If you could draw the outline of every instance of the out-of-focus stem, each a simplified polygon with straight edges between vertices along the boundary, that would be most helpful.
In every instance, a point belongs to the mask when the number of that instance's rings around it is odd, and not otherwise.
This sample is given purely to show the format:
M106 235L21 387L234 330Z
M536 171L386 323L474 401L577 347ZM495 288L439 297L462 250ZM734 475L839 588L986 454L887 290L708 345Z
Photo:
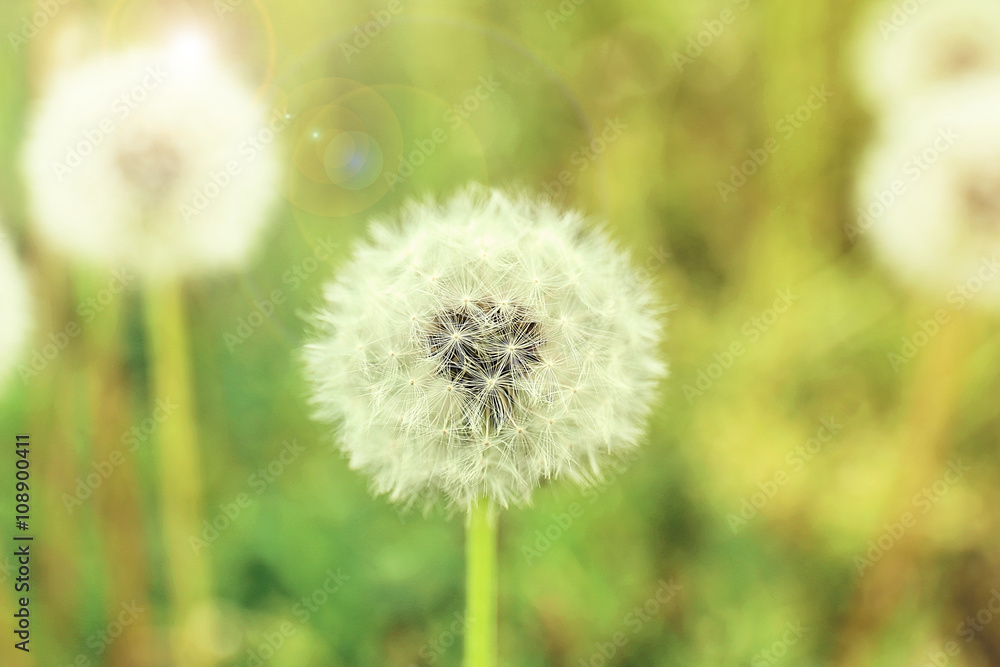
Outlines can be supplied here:
M122 436L131 425L131 396L133 388L126 373L121 350L121 333L125 312L121 298L114 298L89 321L82 324L82 352L85 363L88 407L85 411L86 429L93 437L87 452L94 461L113 461L119 456L116 473L106 478L94 500L107 567L105 586L106 622L110 624L120 612L123 601L132 600L135 605L144 609L149 608L148 554L143 536L143 518L135 456L130 449L122 449ZM150 652L143 642L148 642L151 619L149 614L139 614L132 623L129 632L108 646L104 661L110 667L147 667L153 663ZM75 280L80 302L93 297L100 287L96 279L88 275L78 275ZM101 283L107 278L101 274Z
M899 501L891 505L882 526L887 526L899 521L904 512L914 512L914 493L933 484L947 469L948 452L953 448L953 430L968 359L974 347L971 315L967 313L953 313L952 318L920 353L912 382L906 419L902 423L901 437L906 449L905 466L900 468L892 496ZM831 665L871 664L882 631L890 621L904 595L920 572L921 559L926 548L924 544L926 523L919 523L905 529L905 534L875 563L858 580L850 612L844 622L842 644Z
M206 554L197 554L190 539L198 534L202 500L201 474L191 387L189 355L182 290L176 282L161 285L147 286L145 293L148 335L151 353L150 363L153 385L150 401L154 404L160 399L177 407L158 427L158 463L161 507L169 590L174 614L173 649L178 663L205 667L211 663L210 657L185 651L182 629L196 607L207 600L211 590L209 562Z

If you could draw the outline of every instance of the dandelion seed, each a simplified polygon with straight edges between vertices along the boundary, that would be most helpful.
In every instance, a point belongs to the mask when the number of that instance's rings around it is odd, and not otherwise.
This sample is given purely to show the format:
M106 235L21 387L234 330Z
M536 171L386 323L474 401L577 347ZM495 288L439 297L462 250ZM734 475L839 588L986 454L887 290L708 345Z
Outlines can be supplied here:
M578 214L560 211L549 204L473 186L444 204L410 203L396 221L376 225L372 242L361 244L336 281L327 287L325 308L316 316L318 336L304 351L317 418L340 425L340 444L353 466L372 475L375 490L402 502L443 499L465 508L481 497L502 505L525 502L543 478L562 477L586 484L601 474L601 464L636 447L658 382L667 373L657 350L663 333L658 303L649 285L633 270L627 257L602 232L588 229ZM357 341L398 351L395 359L362 358L351 352ZM391 389L380 404L365 393L362 378L373 378ZM416 266L431 266L439 279L429 286ZM401 411L412 416L413 427L405 429L392 418ZM546 292L539 297L537 274L546 275ZM583 351L592 353L585 364L573 362ZM569 333L560 323L568 318L576 324Z

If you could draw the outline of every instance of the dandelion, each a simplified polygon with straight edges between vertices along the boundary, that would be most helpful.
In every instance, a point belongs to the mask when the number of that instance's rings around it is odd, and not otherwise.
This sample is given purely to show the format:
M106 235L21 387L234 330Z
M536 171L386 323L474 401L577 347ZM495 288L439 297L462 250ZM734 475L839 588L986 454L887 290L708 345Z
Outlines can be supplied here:
M580 216L526 198L473 187L442 206L411 203L400 215L400 224L381 223L326 292L326 307L319 313L320 337L305 351L318 417L341 424L341 445L355 467L371 473L375 491L400 502L431 501L441 496L464 508L483 496L504 505L525 502L542 480L565 477L585 483L599 476L606 461L632 449L641 435L656 384L665 372L656 350L662 335L656 300L648 285L631 268L628 259L604 234L585 228Z
M27 280L9 243L9 238L0 231L0 310L3 314L3 324L0 328L0 382L5 382L21 355L31 326L30 294Z
M878 108L890 108L912 97L949 84L984 75L1000 75L1000 4L991 0L937 0L909 7L897 3L880 5L878 20L871 22L870 28L862 39L857 66L860 87L869 101Z
M996 123L996 109L1000 107L1000 79L971 81L912 103L889 118L881 136L871 150L858 182L859 202L870 211L880 202L870 233L880 255L906 282L948 297L949 301L974 297L985 304L1000 306L1000 280L996 279L1000 249L1000 131Z
M247 263L266 227L277 192L278 162L274 136L287 119L268 116L252 92L212 54L212 43L197 29L181 32L165 47L102 55L55 74L34 113L23 159L34 221L46 240L66 253L105 267L130 270L142 277L153 382L150 396L168 397L180 407L158 430L161 507L172 600L180 618L206 599L211 589L210 564L192 548L200 527L201 484L183 298L178 281L182 278L241 268ZM175 653L184 655L183 637L174 633ZM210 659L188 664L212 664Z
M268 130L269 119L250 91L186 33L168 47L103 55L55 74L33 117L23 161L35 220L41 232L56 247L97 264L130 268L148 278L159 279L237 268L247 261L266 225L275 198L278 160L273 146L257 139Z
M359 246L337 280L325 289L326 305L317 315L318 339L306 348L305 356L317 417L340 424L340 445L353 466L371 474L374 490L402 503L447 501L450 506L468 509L466 665L489 667L495 664L496 589L495 506L526 502L542 480L566 478L585 484L599 478L606 462L634 449L642 433L656 385L666 372L657 350L663 334L657 302L649 284L632 269L628 257L602 232L586 228L580 216L527 197L472 186L443 205L411 202L396 220L375 225L372 241Z

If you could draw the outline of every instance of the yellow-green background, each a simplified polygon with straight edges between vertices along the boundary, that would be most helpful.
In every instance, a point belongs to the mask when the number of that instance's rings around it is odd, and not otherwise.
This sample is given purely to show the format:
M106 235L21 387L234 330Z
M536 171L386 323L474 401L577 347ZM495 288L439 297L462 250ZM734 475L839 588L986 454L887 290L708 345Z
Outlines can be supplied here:
M12 651L10 577L0 591L1 663L62 667L82 654L94 665L185 665L168 650L171 631L219 665L242 665L287 620L295 632L266 664L278 666L427 666L425 646L442 640L463 606L462 519L404 514L366 492L366 482L334 452L329 432L309 421L297 352L306 334L303 318L372 215L390 213L411 195L446 195L469 180L541 190L565 169L574 177L559 200L606 220L611 233L656 277L665 302L673 306L664 352L672 363L639 458L594 495L557 482L538 491L533 506L504 512L500 532L500 663L519 667L601 665L600 646L622 631L629 640L608 665L924 665L949 640L962 647L949 665L1000 665L1000 620L987 625L969 644L957 633L962 619L984 609L1000 583L997 439L999 435L996 316L966 307L896 373L887 359L943 304L903 288L877 261L864 238L850 241L852 173L874 124L852 92L848 52L863 3L780 0L564 2L538 2L403 1L389 24L348 63L340 45L389 3L306 0L245 0L221 15L210 2L70 2L16 54L4 38L0 86L0 205L38 294L37 323L28 354L77 317L78 301L98 294L110 276L53 254L32 231L16 162L32 100L41 90L59 28L87 16L107 49L152 41L178 17L202 20L247 77L293 97L308 83L332 76L357 82L361 98L392 113L368 120L371 134L390 143L396 123L406 153L441 126L449 137L406 183L369 197L331 186L296 207L283 198L263 251L246 273L188 282L185 287L206 519L245 492L252 503L204 553L214 575L214 598L184 618L170 605L160 521L156 437L140 447L71 515L62 500L150 411L149 347L140 290L132 289L99 314L37 378L10 381L1 409L3 442L22 430L33 436L33 651L27 658ZM763 168L723 202L717 183L772 137L780 147ZM264 325L231 353L224 339L276 288L287 298ZM471 93L482 75L502 83L459 128L451 131L442 114ZM754 518L734 532L727 517L780 470L789 476ZM856 561L907 510L917 523L860 577ZM87 644L134 598L145 610L100 657ZM294 439L306 449L258 496L248 479ZM924 514L913 498L958 459L971 468ZM349 578L304 625L293 606L322 585L330 568ZM815 435L825 417L844 426L800 471L785 456ZM727 8L734 18L694 61L678 68L674 57ZM736 341L747 350L699 397L683 391ZM572 157L615 118L627 126L584 171ZM329 236L336 252L296 289L283 278ZM670 579L682 588L635 633L628 617ZM814 85L833 93L790 137L777 124L808 100ZM782 289L798 298L757 341L743 330L772 305ZM0 522L10 532L13 455L6 449L0 472ZM3 32L16 31L40 3L6 0L0 8ZM760 653L781 640L789 622L807 630L771 663ZM459 665L461 637L432 664ZM553 528L575 502L584 510L565 530ZM527 555L547 529L559 535L543 553ZM282 139L289 146L305 140L295 126Z

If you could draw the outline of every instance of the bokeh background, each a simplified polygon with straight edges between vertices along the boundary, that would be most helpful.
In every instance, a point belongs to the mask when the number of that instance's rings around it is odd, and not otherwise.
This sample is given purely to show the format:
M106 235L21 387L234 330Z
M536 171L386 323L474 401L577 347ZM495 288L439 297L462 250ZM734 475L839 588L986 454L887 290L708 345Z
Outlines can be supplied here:
M60 352L33 377L10 379L0 410L0 434L32 434L35 535L32 652L25 657L11 647L12 557L0 555L0 616L6 619L0 663L7 665L273 665L277 667L459 665L463 604L463 518L405 513L368 494L366 483L335 451L330 433L310 421L297 351L306 336L305 316L372 216L389 214L410 196L446 195L470 180L530 188L604 220L673 307L666 351L672 366L640 454L588 493L556 482L539 490L532 506L507 510L500 521L501 664L529 667L720 665L1000 665L1000 605L997 316L920 295L900 284L852 230L854 170L874 124L851 86L851 43L869 3L778 0L477 2L464 0L234 0L196 1L5 0L0 7L4 39L0 81L0 205L13 241L30 271L37 300L36 325L26 358L54 341ZM32 232L17 164L30 108L52 70L82 53L140 45L177 26L200 25L241 73L297 116L279 138L288 171L276 222L253 266L241 274L187 282L184 291L203 492L204 542L192 549L212 575L211 594L193 608L172 606L163 539L157 434L171 419L169 399L150 390L149 335L137 286L110 295L113 276L54 255ZM345 148L362 152L365 165L305 188L305 175ZM12 474L0 473L0 520L10 540ZM22 44L11 40L39 10L51 17ZM944 307L949 318L930 335L913 338ZM391 188L386 169L403 164ZM80 333L57 341L74 321ZM96 298L93 318L80 308Z

